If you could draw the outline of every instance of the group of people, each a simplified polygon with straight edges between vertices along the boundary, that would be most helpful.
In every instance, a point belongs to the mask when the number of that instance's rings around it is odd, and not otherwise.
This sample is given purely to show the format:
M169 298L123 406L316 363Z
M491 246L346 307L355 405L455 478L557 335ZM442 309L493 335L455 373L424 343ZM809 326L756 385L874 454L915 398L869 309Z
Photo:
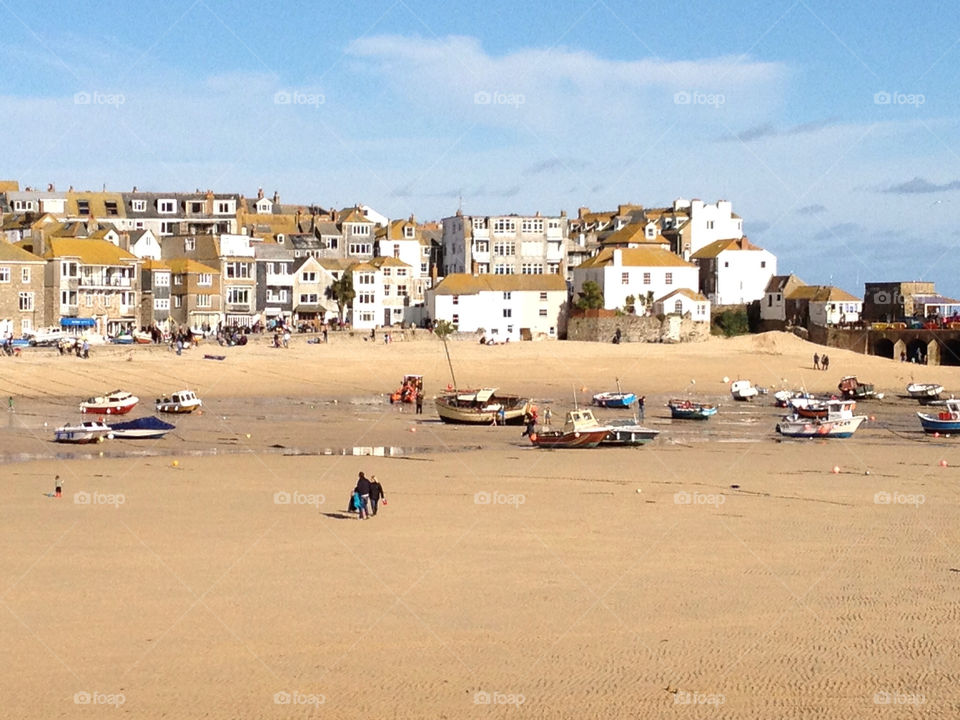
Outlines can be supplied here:
M63 339L57 343L58 354L62 356L66 354L72 350L75 354L77 358L89 359L90 344L87 338L71 340Z
M829 367L829 358L825 353L821 356L815 353L813 357L813 363L814 369L827 371Z
M357 513L359 520L367 519L377 514L379 503L387 504L383 487L373 474L368 480L365 473L361 471L351 497L349 511Z

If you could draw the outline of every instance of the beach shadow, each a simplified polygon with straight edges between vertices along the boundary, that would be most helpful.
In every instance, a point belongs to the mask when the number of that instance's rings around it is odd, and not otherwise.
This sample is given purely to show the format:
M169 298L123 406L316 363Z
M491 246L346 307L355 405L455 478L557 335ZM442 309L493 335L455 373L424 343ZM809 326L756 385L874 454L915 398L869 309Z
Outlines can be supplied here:
M326 512L320 514L324 516L333 519L356 519L356 516L352 514L346 514L342 512Z

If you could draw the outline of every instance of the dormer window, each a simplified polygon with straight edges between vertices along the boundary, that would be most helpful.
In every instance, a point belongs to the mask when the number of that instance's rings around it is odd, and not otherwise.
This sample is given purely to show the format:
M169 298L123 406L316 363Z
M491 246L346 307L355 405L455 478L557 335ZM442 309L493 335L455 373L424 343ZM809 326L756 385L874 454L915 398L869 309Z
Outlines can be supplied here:
M190 251L194 251L196 246L195 238L189 237L184 239L184 250L188 252Z
M131 200L131 207L132 211L137 212L145 212L147 208L147 202L144 200Z
M106 214L109 215L114 216L118 215L118 206L116 201L106 201L105 206Z
M157 208L159 213L170 214L174 213L176 210L176 201L173 199L162 199L157 201Z
M200 201L190 201L189 204L189 209L192 214L202 214L204 211L204 202Z
M232 201L218 201L216 204L216 210L217 214L231 214L234 212L233 203Z
M272 202L268 200L264 199L258 202L256 206L257 210L259 214L266 214L272 212Z
M414 238L415 230L413 226L404 226L404 237L408 239Z
M90 212L89 207L89 200L77 200L77 207L79 215L89 215Z

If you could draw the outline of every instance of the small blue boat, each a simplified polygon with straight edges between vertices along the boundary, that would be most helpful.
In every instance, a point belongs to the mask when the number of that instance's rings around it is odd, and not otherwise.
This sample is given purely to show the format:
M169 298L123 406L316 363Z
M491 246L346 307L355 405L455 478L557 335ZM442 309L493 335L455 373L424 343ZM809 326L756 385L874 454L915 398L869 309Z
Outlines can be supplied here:
M154 439L162 437L167 434L170 430L175 429L175 425L163 421L153 416L149 416L125 422L115 423L109 426L114 438L121 439Z
M916 412L925 433L955 433L960 432L960 400L952 399L948 399L945 404L945 409L935 414Z
M705 420L717 413L717 408L715 405L688 400L673 399L668 402L668 406L671 411L671 417L675 419L684 419Z
M635 394L631 392L623 392L620 386L619 378L617 378L617 392L610 391L594 394L592 400L593 404L601 407L610 408L627 408L636 402L637 398Z

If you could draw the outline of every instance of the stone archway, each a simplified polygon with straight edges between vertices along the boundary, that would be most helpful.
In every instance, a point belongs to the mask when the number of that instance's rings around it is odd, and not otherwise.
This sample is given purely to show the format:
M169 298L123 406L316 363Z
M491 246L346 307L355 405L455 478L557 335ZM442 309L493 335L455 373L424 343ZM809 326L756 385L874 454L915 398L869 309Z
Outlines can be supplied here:
M948 366L960 366L960 339L950 339L943 342L940 348L940 364Z
M875 356L893 359L895 357L894 352L894 342L886 338L879 338L874 344L873 353Z

